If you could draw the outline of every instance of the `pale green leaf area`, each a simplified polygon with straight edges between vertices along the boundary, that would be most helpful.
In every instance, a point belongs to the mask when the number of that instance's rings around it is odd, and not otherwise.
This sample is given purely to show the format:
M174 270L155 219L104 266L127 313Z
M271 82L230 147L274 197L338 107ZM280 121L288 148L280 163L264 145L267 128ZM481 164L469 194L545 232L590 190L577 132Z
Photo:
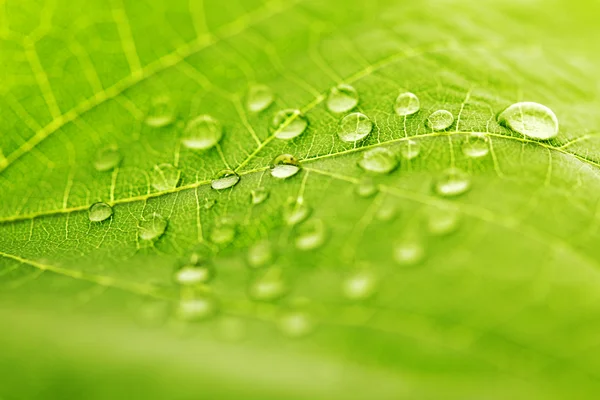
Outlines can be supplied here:
M510 1L429 0L425 1L91 0L0 0L0 399L188 399L213 398L292 399L597 399L600 395L600 59L598 51L598 3L593 1ZM560 122L557 136L539 141L499 124L497 116L511 104L531 101L549 107Z

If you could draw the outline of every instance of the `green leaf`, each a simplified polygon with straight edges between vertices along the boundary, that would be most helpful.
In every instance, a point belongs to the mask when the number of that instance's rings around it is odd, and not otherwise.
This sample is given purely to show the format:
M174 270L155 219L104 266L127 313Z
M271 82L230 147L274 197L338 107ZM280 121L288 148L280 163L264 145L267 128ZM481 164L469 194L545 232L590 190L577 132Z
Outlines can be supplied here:
M0 353L0 398L283 398L530 399L597 398L599 393L600 233L600 113L597 40L598 5L591 1L360 1L157 1L7 0L0 3ZM509 105L527 100L544 105L558 116L559 135L543 141L519 133L533 128L506 119L530 117L551 137L554 123L541 107L532 115L517 107L497 118Z

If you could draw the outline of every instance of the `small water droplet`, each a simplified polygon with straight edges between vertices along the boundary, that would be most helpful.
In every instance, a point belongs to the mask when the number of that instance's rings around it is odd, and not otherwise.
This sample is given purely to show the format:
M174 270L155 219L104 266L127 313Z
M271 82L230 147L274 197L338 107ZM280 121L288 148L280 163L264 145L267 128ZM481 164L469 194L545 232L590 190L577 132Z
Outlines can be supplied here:
M264 85L254 85L250 87L247 98L247 107L250 112L258 113L266 109L272 104L274 99L274 95L272 91L268 86Z
M212 278L214 274L213 269L207 264L202 264L198 265L194 263L190 263L182 266L175 271L174 278L175 282L181 285L191 286L209 282Z
M307 311L294 309L283 312L278 319L278 326L282 333L291 338L298 338L303 337L313 332L316 326L316 322L311 314Z
M419 156L420 152L420 142L410 139L402 143L400 152L403 158L407 160L411 160Z
M454 122L454 117L452 113L446 110L437 110L430 115L427 119L426 123L428 127L435 131L442 131L448 129Z
M392 171L398 166L398 160L395 154L388 149L379 147L364 151L362 159L358 160L358 165L366 171L375 173L384 174L390 173Z
M378 282L374 274L369 271L359 271L348 277L343 283L342 290L345 297L352 300L363 300L372 296L376 291Z
M234 186L240 181L240 176L236 174L233 170L227 169L219 172L216 177L211 183L211 187L216 190L223 190Z
M186 299L182 299L179 303L177 311L177 316L186 321L197 321L206 319L216 314L218 308L217 303L212 297L206 296L195 297L197 298Z
M366 197L364 198L370 197L374 195L378 192L378 187L371 178L363 178L357 185L355 190L357 194L361 197Z
M356 112L345 116L341 121L338 131L338 135L341 140L345 142L357 142L367 137L372 132L373 124L367 116L361 113Z
M109 218L113 213L111 206L103 202L99 202L92 205L89 209L89 220L93 222L100 222L105 220Z
M167 97L158 97L153 100L145 120L146 125L154 128L158 128L163 127L169 125L174 122L175 118L175 107L173 102Z
M276 178L281 179L285 179L290 177L294 175L299 172L300 168L299 164L296 158L289 154L282 154L275 158L272 164L271 169L271 175Z
M316 249L320 247L325 243L326 235L326 228L324 222L320 219L313 219L306 222L298 228L295 241L296 248L303 251Z
M170 164L161 164L155 166L151 172L151 184L155 189L159 191L163 191L175 189L178 185L180 180L180 172L177 168Z
M206 199L203 206L204 206L205 209L208 210L213 208L217 201L214 199Z
M250 267L257 268L263 267L268 265L272 263L274 257L273 248L271 242L267 240L263 240L256 243L248 249L247 257L247 261Z
M414 114L420 110L420 102L417 96L410 92L400 93L396 100L394 108L396 113L401 116L406 116Z
M429 211L427 225L430 234L440 236L447 235L456 231L458 228L460 221L460 214L457 208L447 208L441 207L439 208L433 208Z
M266 200L269 196L269 191L263 187L259 187L259 188L254 189L251 191L251 195L252 203L256 205L256 204L260 204Z
M223 129L219 121L209 115L200 115L188 122L182 138L182 142L185 147L195 150L205 150L214 147L221 139L223 135Z
M101 150L97 155L94 165L95 169L100 172L104 172L109 171L115 168L121 163L122 159L122 155L117 148L112 147Z
M275 137L284 140L290 140L302 134L305 130L308 124L306 117L304 117L300 111L296 109L285 109L278 112L275 116L272 122L273 127L275 130Z
M419 242L412 240L407 240L397 244L393 250L393 255L396 262L401 265L415 265L419 263L424 259L425 253L423 246Z
M462 147L463 154L470 158L480 158L486 156L489 152L488 138L484 134L478 133L471 133L467 138Z
M273 301L282 297L287 293L288 289L286 284L282 278L282 271L278 268L272 268L268 270L261 276L252 282L249 288L249 295L253 300L260 301Z
M157 213L152 213L151 215L145 216L138 226L138 231L140 239L148 241L158 239L165 231L168 223L166 219Z
M312 212L311 208L307 206L304 202L293 199L289 199L284 209L284 219L288 225L295 225L306 220L311 213Z
M466 192L470 189L471 183L469 175L465 172L457 168L449 168L443 172L439 178L435 182L434 186L436 193L440 195L440 196L449 197L457 196Z
M210 241L215 244L222 245L231 243L234 239L237 233L237 224L232 219L228 218L223 218L217 221L210 234Z
M326 103L329 110L335 113L343 113L348 111L354 108L358 103L358 94L356 90L353 86L345 84L340 84L330 90L328 98Z
M375 218L380 221L385 222L390 221L396 217L398 211L396 205L390 202L383 202L377 210L375 214Z
M520 102L511 105L499 114L497 118L499 124L530 138L541 140L546 140L554 137L558 134L559 126L558 119L552 110L541 104L533 102Z

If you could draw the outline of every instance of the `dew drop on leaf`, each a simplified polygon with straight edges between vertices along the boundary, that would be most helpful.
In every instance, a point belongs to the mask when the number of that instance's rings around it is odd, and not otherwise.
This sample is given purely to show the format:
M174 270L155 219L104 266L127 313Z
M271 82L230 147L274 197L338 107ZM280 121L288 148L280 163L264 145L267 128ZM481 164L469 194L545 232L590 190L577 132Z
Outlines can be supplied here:
M397 208L395 204L390 202L383 202L378 208L375 213L375 218L380 221L385 222L390 221L395 218L398 212Z
M211 183L211 187L216 190L222 190L230 188L236 185L240 181L240 176L236 174L233 170L227 169L219 172L216 177Z
M403 265L415 265L419 263L424 259L425 253L424 249L421 243L415 240L406 240L396 244L393 250L393 255L394 259L398 264Z
M175 118L175 107L173 102L167 97L158 97L153 100L145 120L146 125L154 128L158 128L163 127L169 125L174 122Z
M122 156L118 149L113 147L111 147L102 150L98 153L94 162L94 166L97 171L103 172L112 170L120 164L122 160Z
M231 243L234 239L237 233L237 224L231 219L227 218L223 218L218 220L215 225L212 229L209 237L211 242L215 244L222 245Z
M274 256L272 243L267 240L257 242L248 249L247 258L248 265L253 268L258 268L266 266L272 263Z
M415 140L409 139L401 144L400 152L402 157L407 160L412 160L419 156L420 152L420 147L421 147L419 142Z
M357 185L355 191L358 196L366 198L375 195L378 191L378 187L371 178L363 178Z
M330 90L327 100L326 104L329 110L335 113L343 113L348 111L354 108L358 103L358 94L356 90L353 86L346 84L340 84Z
M299 164L296 158L289 154L282 154L275 158L272 163L270 172L273 177L280 179L285 179L295 175L299 172L300 168Z
M372 132L373 124L367 116L361 113L356 112L348 115L341 119L338 131L338 135L341 140L345 142L357 142L367 137Z
M447 235L454 232L458 229L460 222L460 214L457 208L447 208L442 207L438 208L432 208L429 212L427 218L427 227L430 234L438 236Z
M449 168L442 173L440 177L438 177L434 184L435 192L439 195L445 197L450 197L457 196L466 192L471 188L471 181L469 175L465 172L457 168Z
M159 191L163 191L175 189L178 185L180 180L180 172L177 168L170 164L161 164L155 166L151 172L151 183L152 187Z
M289 225L295 225L307 219L311 213L312 209L303 202L292 198L287 203L284 209L283 215L285 222Z
M282 271L278 268L272 268L268 270L261 276L251 282L248 292L251 299L258 301L274 301L284 296L288 290L287 286L282 277Z
M324 222L320 219L313 219L306 222L298 228L298 230L296 234L295 243L296 248L304 251L317 249L324 244L326 237L326 230Z
M278 112L275 116L272 122L272 125L275 130L275 138L283 140L290 140L299 136L304 132L308 124L306 117L304 117L300 111L296 109L285 109Z
M497 118L499 124L530 138L541 140L546 140L554 137L558 134L559 126L558 119L551 109L541 104L533 102L519 102L510 106L500 113Z
M113 213L112 207L104 202L99 202L92 205L89 209L89 220L93 222L100 222L105 220L109 218Z
M395 154L388 149L379 147L365 151L362 157L358 162L359 166L366 171L381 174L387 174L394 170L398 165L398 160Z
M152 213L151 215L145 216L138 226L138 230L139 238L146 241L155 240L162 236L166 229L168 221L164 217L157 213Z
M426 121L426 125L434 131L442 131L448 129L454 122L454 117L452 113L446 110L437 110L428 117Z
M489 153L489 149L488 138L484 134L478 133L473 133L468 136L466 140L463 144L462 149L464 155L470 158L480 158L484 157Z
M206 199L203 206L206 210L212 209L216 203L216 200L214 199Z
M405 92L400 94L396 99L394 107L396 113L401 116L406 116L414 114L420 110L420 102L417 96L410 92Z
M200 115L189 121L184 131L182 142L185 147L195 150L205 150L213 147L219 143L223 135L223 129L219 121L209 115Z
M198 321L206 319L216 314L217 310L217 302L212 297L206 296L201 296L193 298L180 300L177 309L177 317L186 321Z
M274 97L273 91L269 87L265 85L261 85L257 84L250 87L247 97L247 100L246 104L247 108L250 112L257 113L262 111L269 107L273 103Z
M187 264L182 266L175 271L174 278L175 282L181 285L196 285L209 282L213 276L213 272L212 268L208 265L205 264L201 265Z
M278 319L278 327L283 334L291 338L298 338L303 337L313 332L316 326L316 323L313 316L308 311L302 310L288 310L281 314Z
M343 295L350 300L363 300L372 296L376 291L378 282L374 274L369 271L359 271L346 278L343 283L342 288Z
M251 190L251 197L252 203L256 205L260 204L266 200L269 196L269 192L266 188L262 187L260 187L255 189Z

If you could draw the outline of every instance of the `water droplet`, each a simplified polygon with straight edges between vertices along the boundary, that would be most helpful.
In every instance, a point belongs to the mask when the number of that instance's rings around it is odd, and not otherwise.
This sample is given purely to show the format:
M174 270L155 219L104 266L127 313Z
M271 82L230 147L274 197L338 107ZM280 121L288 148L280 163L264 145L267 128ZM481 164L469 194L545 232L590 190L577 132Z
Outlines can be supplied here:
M264 240L256 243L248 249L247 258L248 265L254 268L258 268L266 266L272 263L274 256L273 251L273 247L270 241Z
M180 180L180 171L171 164L161 164L155 166L151 172L151 184L155 189L159 191L163 191L175 189L178 185Z
M204 208L207 210L212 209L212 208L216 203L217 201L214 199L206 199L204 203Z
M418 98L415 94L409 92L405 92L400 94L396 99L394 108L396 113L401 116L406 116L414 114L420 110L420 102Z
M400 152L403 158L407 160L411 160L419 156L420 152L420 142L410 139L402 143Z
M289 178L299 172L300 168L299 164L295 157L289 154L282 154L275 158L272 164L271 169L271 175L276 178L283 179Z
M443 172L441 176L435 181L435 190L440 196L449 197L457 196L466 192L470 189L471 183L469 175L465 172L457 168L449 168Z
M348 277L343 283L342 290L345 297L352 300L363 300L372 296L376 291L378 282L374 274L369 271L359 271Z
M286 109L278 112L273 119L272 124L275 129L275 137L284 140L290 140L302 134L305 130L308 124L307 120L298 109Z
M373 180L369 178L363 178L357 185L355 190L357 194L361 197L366 197L364 198L370 197L377 193L378 192L378 188L375 184Z
M232 220L228 218L221 218L215 225L211 231L210 236L210 241L215 244L222 245L228 244L232 242L236 235L237 231L237 224Z
M273 268L268 270L261 276L252 282L249 288L249 295L253 300L262 301L273 301L282 297L286 294L288 290L287 286L282 278L282 271L278 268Z
M446 110L437 110L430 115L427 119L426 123L428 127L435 131L440 131L448 129L454 122L454 117L452 113Z
M398 161L395 154L385 148L378 147L365 151L361 160L358 161L358 165L366 171L375 173L386 174L394 170L398 165Z
M338 131L338 135L341 140L345 142L356 142L365 138L372 132L373 124L367 116L361 113L356 112L345 116L341 121Z
M272 91L268 86L264 85L254 85L250 87L247 98L247 107L250 112L257 113L266 109L272 104L274 99L274 95Z
M530 138L542 140L546 140L554 137L558 134L559 126L558 119L552 110L541 104L533 102L519 102L510 106L500 113L497 118L499 124Z
M148 241L158 239L165 231L168 223L166 219L157 213L152 213L151 215L145 216L138 226L139 238Z
M148 113L145 119L145 123L149 126L154 128L158 128L166 126L171 124L175 119L175 107L173 102L167 97L158 97L153 100Z
M196 150L205 150L214 147L221 139L223 135L223 129L219 121L209 115L201 115L188 122L183 135L182 142L185 147Z
M302 310L288 310L280 315L278 319L278 326L282 333L291 338L299 338L307 335L314 331L316 323L312 315L306 311Z
M256 205L256 204L260 204L266 200L269 196L269 194L268 190L263 187L258 187L260 188L253 189L251 192L252 203Z
M182 285L196 285L209 282L212 278L214 274L213 268L206 264L202 265L188 264L182 266L175 271L174 278L175 282Z
M375 214L375 218L380 221L385 222L390 221L396 217L397 213L397 209L396 205L390 202L383 202L377 210Z
M197 321L206 319L214 315L217 310L217 302L212 297L204 296L188 299L182 299L179 303L177 311L178 318L188 321Z
M460 214L457 208L446 208L443 207L439 208L433 208L429 211L427 224L428 230L431 234L440 236L447 235L456 231L458 228L460 221Z
M480 158L486 156L489 152L488 138L484 134L478 133L471 133L467 138L466 142L463 144L462 149L464 155L470 158Z
M227 169L219 172L216 177L211 183L211 187L216 190L223 190L234 186L240 181L240 176L236 174L233 170Z
M93 222L100 222L105 220L109 218L113 213L111 206L103 202L99 202L92 205L89 209L89 220Z
M393 255L396 262L401 265L415 265L419 263L424 259L425 253L423 246L417 241L408 240L397 244L393 250Z
M289 199L284 209L284 219L288 225L295 225L307 219L311 213L312 209L302 202L292 198L293 199Z
M300 250L312 250L320 247L324 244L326 237L326 230L325 225L321 219L313 219L306 222L298 228L295 243L296 248Z
M358 103L358 94L356 90L353 86L345 84L341 84L331 89L326 103L329 110L335 113L343 113L348 111L354 108Z
M122 160L122 156L117 148L110 147L100 151L97 155L96 159L94 162L94 166L97 171L102 172L109 171L115 168L120 164Z

